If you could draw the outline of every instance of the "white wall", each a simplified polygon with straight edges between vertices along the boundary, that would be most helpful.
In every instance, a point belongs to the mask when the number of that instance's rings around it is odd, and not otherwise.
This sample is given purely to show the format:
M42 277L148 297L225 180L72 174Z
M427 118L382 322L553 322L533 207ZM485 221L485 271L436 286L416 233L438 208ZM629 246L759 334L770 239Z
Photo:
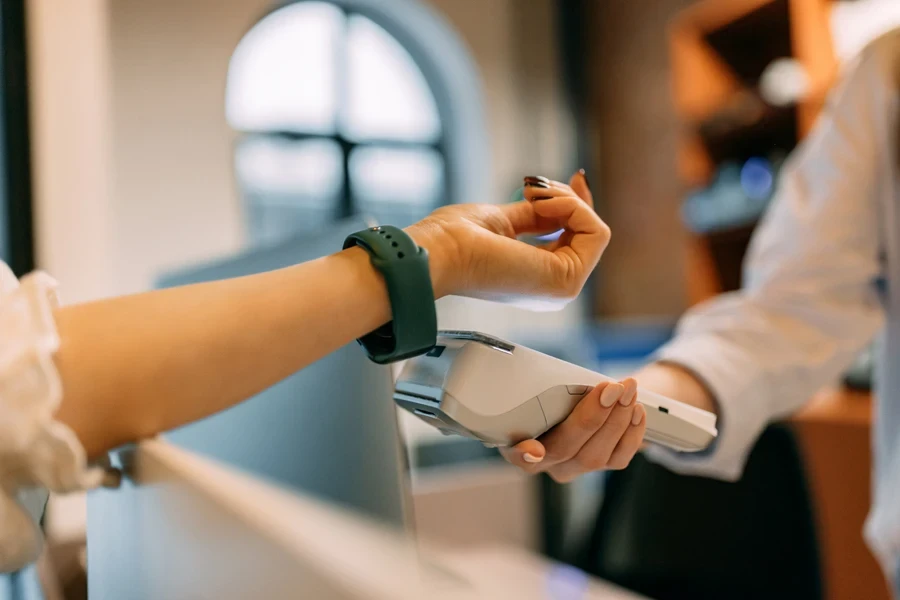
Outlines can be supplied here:
M238 205L231 173L231 134L224 122L223 94L228 57L242 34L269 5L268 0L246 0L229 3L227 11L215 0L141 2L134 0L86 0L76 3L51 0L29 0L28 8L33 94L36 232L38 264L61 280L65 300L77 301L149 288L161 269L234 251L242 242Z
M114 289L113 258L118 250L114 236L114 221L110 171L111 134L110 127L110 47L107 33L108 15L105 0L82 0L76 3L53 0L29 0L27 7L33 155L35 228L37 263L65 282L64 299L76 301L112 293Z
M161 271L238 250L242 241L241 211L231 169L233 136L225 122L223 97L229 57L243 34L268 8L271 0L246 0L224 3L218 0L110 0L114 150L113 159L114 218L117 225L117 258L115 269L117 292L131 292L148 288Z
M564 106L560 86L554 19L555 0L489 0L428 0L430 4L447 19L462 37L476 61L482 78L490 126L495 182L495 195L480 201L505 200L513 189L521 184L522 176L530 174L546 174L553 177L563 177L574 152L574 135L572 122Z

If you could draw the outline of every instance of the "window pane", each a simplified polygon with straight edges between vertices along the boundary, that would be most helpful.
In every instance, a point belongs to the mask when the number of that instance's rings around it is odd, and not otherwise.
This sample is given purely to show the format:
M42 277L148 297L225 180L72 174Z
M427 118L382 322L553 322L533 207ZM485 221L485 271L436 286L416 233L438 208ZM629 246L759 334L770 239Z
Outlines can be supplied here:
M257 241L279 239L293 233L313 230L333 220L337 214L343 179L343 160L339 144L330 140L294 141L261 136L247 139L238 146L236 153L236 171L251 221L251 235Z
M342 123L345 135L353 139L397 139L426 142L435 141L440 133L440 123L435 100L423 75L407 51L381 27L364 17L355 14L349 18L347 31L348 93L346 112L343 116Z
M428 148L414 149L398 149L374 147L357 148L351 155L349 163L351 185L358 212L375 218L381 223L403 226L410 224L426 215L443 202L444 178L444 164L440 153Z
M226 116L233 128L246 131L279 129L315 132L333 132L335 128L337 79L336 54L342 41L345 17L337 7L323 2L300 2L277 10L260 21L240 42L231 60L226 91Z

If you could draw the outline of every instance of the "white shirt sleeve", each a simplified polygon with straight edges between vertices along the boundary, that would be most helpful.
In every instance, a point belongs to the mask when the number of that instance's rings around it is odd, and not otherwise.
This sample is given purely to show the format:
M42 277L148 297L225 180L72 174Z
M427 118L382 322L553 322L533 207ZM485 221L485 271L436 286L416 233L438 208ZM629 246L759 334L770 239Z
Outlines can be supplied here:
M0 572L14 571L35 560L41 548L39 522L49 490L62 493L95 487L102 482L102 470L87 468L84 450L72 430L53 419L62 396L61 383L52 357L60 344L52 314L57 302L55 281L43 273L30 274L19 283L6 265L0 262Z
M880 252L879 186L894 173L891 162L896 144L896 99L894 70L880 44L864 51L832 96L814 131L789 160L772 204L754 235L745 262L744 289L708 301L688 313L680 322L675 338L659 352L657 358L681 364L699 376L715 396L719 407L721 434L710 451L696 455L671 453L655 447L649 453L650 458L676 471L732 479L739 477L753 444L769 422L794 412L824 385L838 378L879 330L884 318L876 283L881 273Z

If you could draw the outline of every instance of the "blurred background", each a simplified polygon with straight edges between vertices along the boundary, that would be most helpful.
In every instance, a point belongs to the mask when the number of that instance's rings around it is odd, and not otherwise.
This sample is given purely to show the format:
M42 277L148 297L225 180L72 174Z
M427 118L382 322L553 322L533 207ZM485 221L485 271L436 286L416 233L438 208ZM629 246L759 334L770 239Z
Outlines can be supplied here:
M580 167L587 169L599 213L613 229L613 240L583 297L560 313L537 314L456 298L440 301L441 327L481 329L616 376L637 367L669 336L676 318L693 303L740 286L740 264L749 236L774 191L782 162L810 130L844 64L867 42L900 22L900 3L892 0L310 0L291 2L264 0L4 0L2 5L3 191L2 251L19 274L42 267L61 281L64 301L75 302L154 288L165 274L320 233L353 216L406 226L444 203L511 201L526 174L565 180ZM598 475L568 486L521 476L479 445L439 436L403 416L401 425L410 455L417 530L423 536L462 545L492 541L525 546L656 597L885 598L884 582L860 537L868 500L869 373L865 355L843 385L814 399L806 412L764 434L741 483L732 485L672 476L643 461L610 477ZM70 596L83 587L84 498L52 499L47 525ZM668 523L650 533L648 522Z

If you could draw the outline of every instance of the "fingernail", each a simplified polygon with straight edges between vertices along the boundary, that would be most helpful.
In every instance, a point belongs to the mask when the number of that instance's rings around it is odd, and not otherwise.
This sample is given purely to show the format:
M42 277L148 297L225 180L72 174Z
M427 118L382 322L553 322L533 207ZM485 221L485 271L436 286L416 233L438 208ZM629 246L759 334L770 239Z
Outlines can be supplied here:
M632 425L636 426L640 424L643 419L644 413L644 409L642 405L637 405L634 410L632 418Z
M534 455L530 453L525 453L523 457L526 462L534 464L539 463L543 460L543 457L539 457Z
M635 398L637 394L636 388L633 391L631 390L626 391L621 397L619 401L624 406L628 406L632 403Z
M546 196L537 196L531 198L532 201L536 201L547 200L551 199L554 197Z
M550 185L542 182L530 181L526 180L524 184L526 188L529 187L543 189L550 189L551 187Z
M624 386L618 383L608 384L601 394L600 399L601 405L608 408L615 404L619 399L624 391Z
M586 172L582 167L578 172L583 178L589 190L590 190L590 185L589 180L586 174Z
M541 176L526 176L524 179L524 185L527 187L533 187L545 189L550 189L551 187L550 181L546 178Z

